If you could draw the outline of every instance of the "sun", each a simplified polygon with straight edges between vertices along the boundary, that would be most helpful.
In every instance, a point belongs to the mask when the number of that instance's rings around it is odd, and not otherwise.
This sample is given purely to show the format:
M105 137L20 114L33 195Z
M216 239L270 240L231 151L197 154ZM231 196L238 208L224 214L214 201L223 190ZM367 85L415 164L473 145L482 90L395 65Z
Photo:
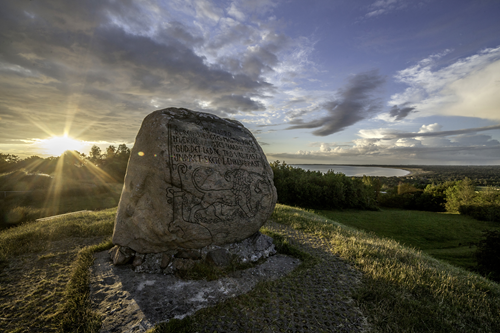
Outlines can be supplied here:
M54 156L58 156L62 155L65 151L70 150L80 150L85 146L84 142L71 138L67 136L55 136L44 140L40 142L40 146L44 149L47 154Z

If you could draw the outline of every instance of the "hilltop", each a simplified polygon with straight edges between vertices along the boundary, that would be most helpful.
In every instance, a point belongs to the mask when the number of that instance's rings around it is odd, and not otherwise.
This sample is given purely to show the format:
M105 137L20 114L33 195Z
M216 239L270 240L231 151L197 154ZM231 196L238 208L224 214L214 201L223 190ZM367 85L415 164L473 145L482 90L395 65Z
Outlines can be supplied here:
M255 330L286 329L291 322L299 326L297 319L303 320L308 330L332 330L331 323L342 324L341 318L354 318L347 313L358 313L367 323L355 325L349 320L337 328L364 327L376 331L496 332L500 330L500 285L478 275L440 261L414 249L403 246L395 241L363 232L305 210L278 204L270 221L263 229L278 241L309 255L314 259L281 280L265 283L250 293L230 300L212 308L202 310L184 320L158 326L156 332L211 329L233 331L240 326ZM110 248L109 238L112 232L115 208L102 211L63 217L51 221L31 222L0 232L1 288L0 329L7 331L75 331L94 332L100 324L99 315L93 312L88 301L88 268L92 261L92 253ZM315 291L321 293L345 278L345 271L332 266L325 256L333 256L339 265L348 265L359 282L344 290L343 312L332 313L328 305L318 303L313 296ZM322 290L317 289L318 284L305 281L320 281ZM340 319L322 321L318 318L334 318Z

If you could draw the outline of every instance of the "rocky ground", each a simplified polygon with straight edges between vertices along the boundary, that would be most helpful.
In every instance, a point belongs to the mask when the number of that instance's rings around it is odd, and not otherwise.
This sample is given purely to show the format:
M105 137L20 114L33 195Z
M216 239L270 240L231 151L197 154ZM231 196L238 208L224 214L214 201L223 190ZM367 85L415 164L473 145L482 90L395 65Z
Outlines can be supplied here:
M226 278L214 281L183 281L171 276L148 274L137 274L124 267L115 268L110 266L106 254L98 254L93 268L92 299L96 310L100 312L104 318L102 332L122 331L143 332L156 323L173 318L181 318L192 313L200 308L222 302L223 307L201 310L192 316L193 331L207 332L361 332L366 330L368 326L365 318L352 300L351 295L360 281L361 274L331 252L329 241L269 221L265 226L269 230L286 236L293 245L321 260L319 263L307 269L297 270L285 276L289 272L298 265L298 260L279 255L271 258L266 263ZM259 281L265 279L279 279L274 282L248 292ZM229 298L247 292L244 296Z

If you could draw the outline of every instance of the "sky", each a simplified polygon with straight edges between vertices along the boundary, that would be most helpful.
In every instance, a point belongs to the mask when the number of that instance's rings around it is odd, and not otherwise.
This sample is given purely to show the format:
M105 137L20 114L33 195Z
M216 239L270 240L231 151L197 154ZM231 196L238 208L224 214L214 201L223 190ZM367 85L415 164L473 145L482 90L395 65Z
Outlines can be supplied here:
M355 1L331 0L233 0L222 1L200 0L79 0L5 0L0 3L0 152L26 157L34 155L45 157L52 155L54 142L65 142L69 148L87 153L94 144L103 148L124 143L131 148L144 117L153 111L169 107L182 107L240 121L254 134L270 162L277 160L292 164L398 164L499 165L500 159L500 0L359 0Z

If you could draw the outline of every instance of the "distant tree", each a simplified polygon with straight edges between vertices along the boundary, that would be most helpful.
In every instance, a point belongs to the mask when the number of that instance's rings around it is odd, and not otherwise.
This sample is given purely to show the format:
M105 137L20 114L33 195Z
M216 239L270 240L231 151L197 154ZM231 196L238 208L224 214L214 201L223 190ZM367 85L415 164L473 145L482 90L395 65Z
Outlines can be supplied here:
M44 159L36 155L32 155L32 156L26 158L22 161L30 162L43 160Z
M475 187L472 182L473 181L467 177L463 180L457 181L454 186L450 187L445 191L446 197L446 210L449 212L458 212L461 205L471 205L473 202L476 195L475 191Z
M106 150L106 160L111 160L115 157L116 153L116 147L112 145L110 145Z
M380 194L380 191L382 187L382 184L379 178L372 177L364 175L363 176L362 181L365 185L370 187L375 193L375 198L378 199Z
M117 182L123 182L125 175L130 154L130 149L124 144L120 144L117 149L113 144L107 148L105 158L100 165L101 169L112 179Z
M103 159L102 153L100 147L93 145L89 153L89 158L90 162L97 166L103 165L102 164L102 157Z
M62 157L65 164L80 167L86 164L86 157L84 153L81 153L75 150L76 151L67 150L60 156Z
M416 192L423 191L419 189L410 184L401 182L399 182L398 187L398 194L401 195L407 193L414 193Z
M116 156L121 160L128 161L130 154L130 149L124 144L120 144L117 149L116 152Z
M0 153L0 172L5 171L9 171L13 169L15 165L15 164L19 162L19 158L17 155L7 154Z

